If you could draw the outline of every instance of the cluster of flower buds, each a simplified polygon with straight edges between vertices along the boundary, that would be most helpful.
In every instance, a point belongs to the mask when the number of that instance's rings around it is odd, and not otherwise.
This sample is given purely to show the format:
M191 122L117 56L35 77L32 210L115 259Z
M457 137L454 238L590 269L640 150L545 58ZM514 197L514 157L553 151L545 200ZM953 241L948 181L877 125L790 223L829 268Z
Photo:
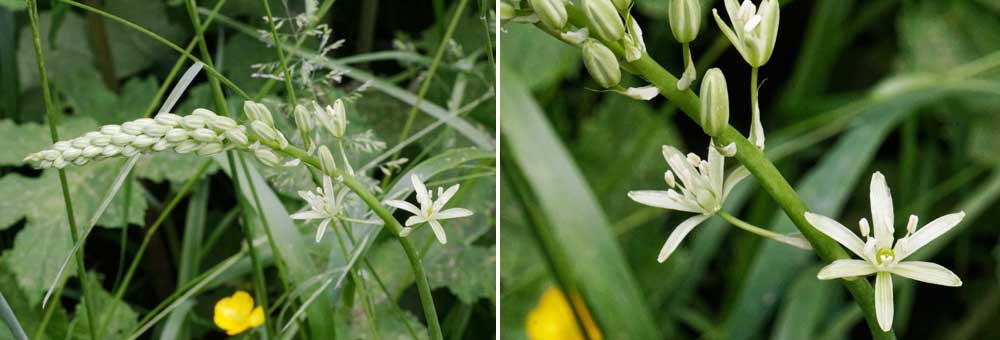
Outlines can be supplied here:
M161 151L171 149L181 154L195 152L200 155L214 154L235 147L245 147L249 143L245 127L238 125L233 119L217 115L211 111L199 108L194 110L191 115L183 117L172 113L162 113L153 118L143 118L127 122L120 125L105 125L98 130L70 140L57 142L49 148L27 156L24 160L39 168L63 168L70 164L83 165L89 162L119 156L130 157L144 152Z
M265 105L251 101L244 101L244 111L250 122L250 126L253 132L263 141L278 145L280 149L284 149L290 144L282 133L275 127L273 118L271 112Z

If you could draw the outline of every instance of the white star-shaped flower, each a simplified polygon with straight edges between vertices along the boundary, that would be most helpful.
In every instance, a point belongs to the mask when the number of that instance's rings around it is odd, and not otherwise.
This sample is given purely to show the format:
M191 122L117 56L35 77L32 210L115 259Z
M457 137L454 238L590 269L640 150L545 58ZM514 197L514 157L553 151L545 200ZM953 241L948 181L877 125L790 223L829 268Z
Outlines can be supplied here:
M631 199L639 203L655 207L699 214L685 220L671 233L658 256L657 261L663 263L692 229L719 211L732 188L750 173L742 166L733 171L724 180L724 157L714 146L709 146L708 161L702 160L692 152L686 156L673 146L663 145L663 155L672 170L665 173L665 182L671 189L664 191L647 190L631 191L627 194ZM676 182L675 175L680 179L681 183Z
M344 201L346 196L349 192L345 186L336 191L333 185L332 180L329 176L323 176L323 188L316 188L316 192L308 191L298 191L299 196L308 203L309 209L290 215L291 219L304 220L323 219L318 227L315 238L317 243L321 240L327 228L333 219L340 218L344 210Z
M733 27L726 24L718 14L717 10L713 8L713 14L719 27L727 38L744 58L747 63L754 67L759 67L767 63L772 53L775 44L780 15L778 0L763 0L758 8L751 0L744 0L741 5L735 0L724 0L725 8Z
M440 220L450 219L471 216L474 212L463 208L457 208L443 209L445 204L456 194L460 186L457 184L450 187L446 190L441 187L438 188L437 200L432 199L433 192L428 190L418 175L412 175L411 180L420 208L408 202L400 200L385 200L387 205L415 214L405 221L405 227L399 235L404 237L410 234L413 230L412 226L426 222L430 225L438 241L443 244L447 243L447 238Z
M818 278L824 280L865 276L875 274L875 303L877 320L882 331L889 331L892 327L894 306L891 274L897 275L928 283L946 286L957 287L962 285L961 279L951 271L935 263L919 261L902 261L908 256L960 223L965 216L964 212L953 213L938 218L917 230L918 217L911 215L908 222L906 236L898 240L894 240L894 215L891 195L883 175L877 171L871 179L870 196L874 236L869 235L871 227L866 219L861 219L859 223L864 241L847 228L833 219L809 212L805 212L805 218L817 229L838 242L862 259L845 259L837 260L823 268L818 274Z

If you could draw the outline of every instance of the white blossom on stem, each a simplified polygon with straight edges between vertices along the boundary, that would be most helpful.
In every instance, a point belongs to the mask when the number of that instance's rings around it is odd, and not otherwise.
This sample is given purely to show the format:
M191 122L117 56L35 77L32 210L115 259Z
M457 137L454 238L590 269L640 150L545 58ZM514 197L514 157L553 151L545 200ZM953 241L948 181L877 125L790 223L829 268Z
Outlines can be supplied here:
M463 208L457 208L443 209L445 204L456 194L460 186L457 184L450 187L446 190L441 187L438 188L437 200L433 200L433 191L428 190L422 180L416 175L412 175L411 180L419 206L418 207L408 202L400 200L385 200L387 205L415 214L405 221L405 228L401 231L400 236L406 237L414 230L412 226L421 224L426 222L430 225L438 241L443 244L447 243L447 238L440 221L450 219L471 216L474 212Z
M805 218L817 229L836 241L861 258L836 260L822 269L817 276L823 280L860 277L875 274L875 304L877 321L882 331L888 331L892 328L894 306L892 282L892 274L928 283L946 286L957 287L962 285L961 279L951 271L935 263L920 261L904 261L904 259L960 223L965 216L964 212L953 213L935 219L917 231L918 217L912 214L908 220L906 236L898 240L894 240L894 213L891 195L883 175L877 171L871 179L870 196L874 234L870 234L872 228L867 219L861 219L859 223L863 240L846 227L834 220L825 216L809 212L805 212Z

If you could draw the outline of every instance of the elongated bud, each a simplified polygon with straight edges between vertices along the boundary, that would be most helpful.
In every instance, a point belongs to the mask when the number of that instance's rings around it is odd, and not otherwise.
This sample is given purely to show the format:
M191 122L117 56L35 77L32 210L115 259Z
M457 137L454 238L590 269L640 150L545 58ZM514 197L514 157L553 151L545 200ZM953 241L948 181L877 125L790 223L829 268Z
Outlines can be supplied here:
M603 39L610 41L618 41L623 38L625 30L622 20L615 6L608 0L583 0L583 8L590 25L592 32Z
M331 175L337 170L336 162L332 154L328 148L324 144L318 148L318 156L320 161L321 169L324 173L324 174Z
M274 126L274 122L270 111L265 105L251 101L244 101L244 111L250 121L261 121L269 126Z
M264 147L261 147L254 150L254 154L257 159L262 163L270 167L281 167L281 161L279 157L275 153Z
M582 50L584 63L587 69L595 81L605 88L611 88L616 86L620 83L621 73L618 61L614 53L600 42L594 39L589 39L583 43Z
M303 105L300 104L296 106L294 113L294 119L298 128L305 134L307 135L311 132L310 114L307 108Z
M530 0L531 7L533 8L535 13L546 26L558 31L564 27L568 19L568 15L565 6L565 0Z
M331 114L332 118L332 132L335 136L339 138L343 137L346 131L347 122L345 105L341 99L337 99L334 103ZM330 110L329 106L327 110Z
M701 9L699 0L670 0L668 11L669 22L673 35L678 42L683 43L687 43L692 41L697 37L701 22Z
M728 91L726 81L722 71L717 68L712 68L706 72L705 76L701 84L700 94L701 104L701 109L700 124L708 135L715 137L719 135L728 122L729 116L729 108Z

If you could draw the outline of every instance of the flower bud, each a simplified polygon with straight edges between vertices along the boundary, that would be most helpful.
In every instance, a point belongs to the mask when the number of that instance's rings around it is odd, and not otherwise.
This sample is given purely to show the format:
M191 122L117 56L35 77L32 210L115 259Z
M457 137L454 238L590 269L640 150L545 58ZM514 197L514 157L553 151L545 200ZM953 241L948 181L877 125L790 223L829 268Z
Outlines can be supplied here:
M323 145L318 148L318 154L320 162L321 168L324 174L329 175L333 174L337 169L336 163L332 154L326 146Z
M231 129L237 128L238 126L237 122L231 118L223 116L216 116L206 120L207 125L212 128L217 130L224 131Z
M497 12L498 16L501 21L506 21L512 19L517 16L516 9L512 5L500 0Z
M614 53L600 42L594 39L588 39L582 45L583 60L586 68L594 79L604 88L611 88L617 86L620 81L621 73L618 61Z
M212 143L208 143L204 144L196 151L199 156L211 155L222 151L224 146L220 143L214 142Z
M120 128L121 132L133 135L137 135L141 134L144 126L134 121L130 121L122 124Z
M244 111L250 121L261 121L266 124L270 126L274 126L274 122L270 111L265 105L251 101L244 101Z
M216 141L218 136L215 132L210 129L204 128L198 128L190 133L191 138L197 141L202 142L211 142Z
M201 128L205 126L205 119L200 116L188 115L190 116L184 116L181 122L181 126L187 129L196 129ZM123 130L126 128L123 124Z
M625 30L622 20L615 6L608 0L583 0L583 10L590 24L591 32L605 40L612 41L617 41L623 38Z
M154 119L157 124L166 126L170 127L174 127L180 124L181 116L171 113L159 113Z
M224 136L229 140L238 145L243 146L247 145L249 142L248 137L242 129L229 129L224 132Z
M670 0L668 11L669 22L673 35L678 42L683 43L689 43L695 39L699 31L701 15L700 0Z
M140 148L145 148L150 146L158 142L158 139L156 138L144 135L140 135L135 137L131 144L133 147Z
M719 135L728 123L729 115L729 108L728 91L726 81L722 71L717 68L712 68L706 72L701 84L700 95L700 124L708 135L715 137Z
M254 153L255 157L262 163L268 166L273 167L281 167L281 161L279 157L274 153L265 147L255 148Z
M340 98L334 102L333 106L327 106L324 110L314 103L316 112L321 124L333 135L338 138L342 138L346 131L347 122L346 117L346 111L345 106L342 100Z
M205 118L206 122L216 117L217 115L213 112L209 110L202 108L196 108L196 109L192 111L191 115L194 116L201 116L199 117Z
M294 118L296 125L304 134L308 135L311 130L310 114L307 109L304 105L298 104L300 105L296 105L294 112Z
M568 19L566 8L565 0L529 0L530 3L535 13L544 24L557 31L562 29L565 25Z
M201 144L193 140L188 139L176 145L174 150L178 153L183 154L189 153L197 149Z
M178 143L188 139L189 138L189 134L187 130L180 128L174 128L166 132L164 139L165 140L172 143Z

